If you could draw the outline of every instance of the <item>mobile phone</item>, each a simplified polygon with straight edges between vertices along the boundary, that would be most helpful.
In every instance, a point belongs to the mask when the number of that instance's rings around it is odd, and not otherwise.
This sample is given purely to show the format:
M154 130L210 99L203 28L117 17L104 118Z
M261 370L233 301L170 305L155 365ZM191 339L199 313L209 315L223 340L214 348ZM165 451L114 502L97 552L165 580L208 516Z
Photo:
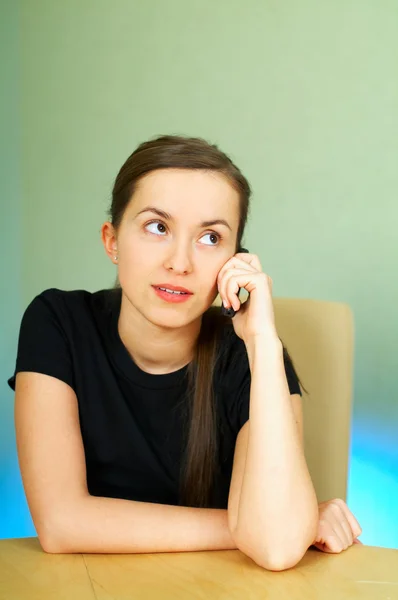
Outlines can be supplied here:
M221 308L221 313L226 316L231 317L231 318L235 316L236 312L233 308L233 307L226 309L222 303ZM249 250L245 248L242 247L238 249L238 253L249 253ZM240 292L242 288L239 288L238 293L237 291L238 298Z

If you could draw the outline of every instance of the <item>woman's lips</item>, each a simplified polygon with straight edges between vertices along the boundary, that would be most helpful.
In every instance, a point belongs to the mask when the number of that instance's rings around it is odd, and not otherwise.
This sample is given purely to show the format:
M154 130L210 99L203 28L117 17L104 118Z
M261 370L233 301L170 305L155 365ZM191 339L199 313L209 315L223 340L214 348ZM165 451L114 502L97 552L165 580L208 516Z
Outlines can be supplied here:
M167 302L172 303L181 303L187 301L194 294L190 293L185 293L177 294L168 292L157 287L153 286L155 293L161 298Z
M168 283L161 283L159 284L155 284L154 287L159 288L170 289L168 290L178 291L190 294L194 293L192 291L184 287L178 286Z

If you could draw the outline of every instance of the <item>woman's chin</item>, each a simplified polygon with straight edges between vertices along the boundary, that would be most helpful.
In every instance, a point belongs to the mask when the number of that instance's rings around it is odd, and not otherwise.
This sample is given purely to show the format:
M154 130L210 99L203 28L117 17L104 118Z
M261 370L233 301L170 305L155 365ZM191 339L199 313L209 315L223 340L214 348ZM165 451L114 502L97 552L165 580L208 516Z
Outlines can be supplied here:
M178 328L186 326L201 318L206 308L198 313L191 310L187 311L177 306L175 307L167 307L163 309L153 309L148 316L149 320L157 326L167 328Z

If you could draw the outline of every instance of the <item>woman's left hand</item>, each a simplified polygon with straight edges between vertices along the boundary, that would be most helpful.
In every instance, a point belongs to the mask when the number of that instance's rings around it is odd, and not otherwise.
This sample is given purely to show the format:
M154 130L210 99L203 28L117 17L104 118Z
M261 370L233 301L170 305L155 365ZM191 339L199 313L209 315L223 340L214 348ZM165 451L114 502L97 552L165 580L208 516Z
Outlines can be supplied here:
M232 308L237 311L232 320L236 334L246 342L259 335L274 336L278 337L276 332L272 299L272 279L262 271L261 263L257 255L248 253L237 253L225 263L218 274L217 283L220 296L225 308ZM241 304L237 293L240 288L245 288L250 295L245 303Z
M317 535L313 545L324 552L331 553L339 553L346 549L354 543L363 544L357 538L362 532L360 525L345 503L342 499L335 499L319 503L319 517Z

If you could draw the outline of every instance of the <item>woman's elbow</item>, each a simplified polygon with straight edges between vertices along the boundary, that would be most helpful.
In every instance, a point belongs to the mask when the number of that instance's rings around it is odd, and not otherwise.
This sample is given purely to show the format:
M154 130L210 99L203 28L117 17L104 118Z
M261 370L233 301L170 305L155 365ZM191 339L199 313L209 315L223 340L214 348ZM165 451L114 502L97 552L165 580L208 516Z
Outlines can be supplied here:
M303 557L307 549L294 554L290 552L283 552L267 551L267 552L255 550L254 551L243 544L237 545L238 549L248 556L250 558L259 566L266 570L273 571L283 571L291 568L298 564Z
M45 553L52 554L61 554L63 553L62 548L51 540L45 539L44 541L43 539L39 537L39 541L42 549Z
M80 551L67 544L66 541L56 536L43 538L39 536L39 541L42 548L45 553L52 554L71 554L80 553Z
M242 548L242 551L254 561L259 566L266 570L273 571L283 571L295 567L301 560L305 554L308 548L306 547L293 553L291 550L283 552L277 552L273 551L265 552L251 552L250 550L246 551Z
M281 544L273 543L266 547L264 545L263 540L260 542L252 537L246 536L239 534L235 531L234 539L238 549L251 558L257 564L266 570L275 571L281 571L289 569L297 565L301 560L313 542L316 534L311 527L304 539L294 542L294 536L290 539L284 541L280 540Z
M52 554L60 554L70 553L74 552L68 546L64 533L67 528L61 523L59 519L47 519L46 523L36 528L38 535L38 539L42 549L45 553Z
M272 571L282 571L287 570L296 566L301 560L305 554L308 548L304 548L306 549L295 554L279 553L281 554L274 553L270 553L265 556L253 557L253 560L261 567L267 570Z
M58 554L63 553L61 545L58 536L54 535L54 532L38 530L38 539L41 547L44 552L50 554Z
M45 553L52 554L62 554L67 553L66 547L61 535L57 530L52 530L54 531L38 532L38 538L42 549Z

